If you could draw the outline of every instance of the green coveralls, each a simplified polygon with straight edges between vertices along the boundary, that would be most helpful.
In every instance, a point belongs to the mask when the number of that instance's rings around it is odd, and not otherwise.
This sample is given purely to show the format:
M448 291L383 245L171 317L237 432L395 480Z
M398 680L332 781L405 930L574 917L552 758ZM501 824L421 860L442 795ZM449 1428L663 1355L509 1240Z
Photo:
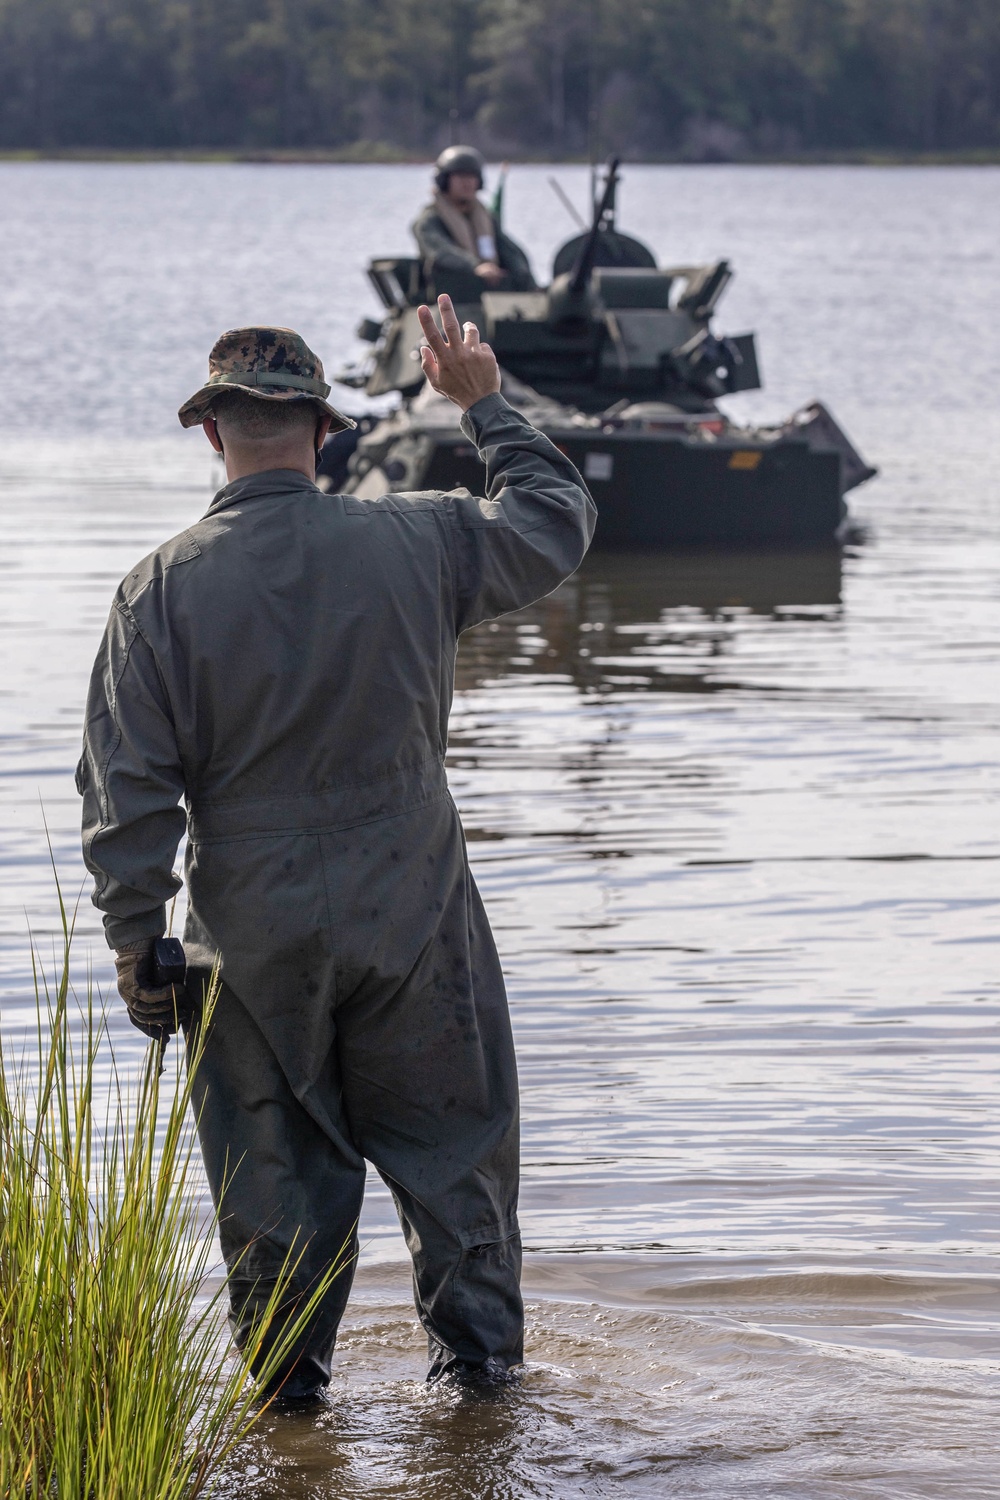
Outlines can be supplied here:
M455 242L433 202L425 206L411 227L425 266L431 275L437 271L462 271L473 273L478 262L476 257ZM536 286L527 256L520 246L503 231L494 215L493 224L499 264L508 274L508 281L504 289L516 291L534 290Z
M326 495L295 471L258 473L225 486L202 521L149 555L120 585L92 677L78 786L84 797L84 850L111 947L163 932L186 801L188 914L185 939L194 994L220 952L224 980L196 1090L202 1151L221 1218L235 1336L242 1343L297 1234L309 1242L295 1286L300 1293L355 1239L368 1158L392 1190L413 1261L416 1306L428 1334L432 1376L452 1364L509 1366L522 1360L516 1071L502 974L443 769L457 639L462 630L546 595L580 564L592 533L596 511L571 462L496 394L476 403L461 424L488 464L487 500L463 492L393 494L374 501ZM298 1351L296 1379L303 1390L324 1382L352 1271L341 1274Z

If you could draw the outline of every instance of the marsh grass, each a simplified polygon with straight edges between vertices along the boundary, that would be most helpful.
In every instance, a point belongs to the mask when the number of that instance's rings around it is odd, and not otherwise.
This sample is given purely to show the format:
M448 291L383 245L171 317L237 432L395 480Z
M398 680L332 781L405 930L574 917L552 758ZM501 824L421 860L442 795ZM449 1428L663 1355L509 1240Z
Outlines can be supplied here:
M259 1415L261 1390L275 1372L339 1266L332 1270L277 1339L255 1381L230 1348L223 1304L225 1286L210 1294L206 1284L214 1240L213 1223L199 1207L196 1139L188 1109L203 1042L195 1037L186 1071L178 1057L160 1080L158 1047L151 1043L140 1074L126 1085L112 1065L111 1091L98 1086L98 1069L110 1050L103 1010L95 1002L92 980L78 998L69 977L72 923L59 896L63 940L51 980L44 975L33 947L38 1043L15 1060L0 1047L0 1496L21 1500L190 1500L211 1491L225 1461ZM296 1261L290 1258L248 1356L260 1353L269 1316L279 1327Z

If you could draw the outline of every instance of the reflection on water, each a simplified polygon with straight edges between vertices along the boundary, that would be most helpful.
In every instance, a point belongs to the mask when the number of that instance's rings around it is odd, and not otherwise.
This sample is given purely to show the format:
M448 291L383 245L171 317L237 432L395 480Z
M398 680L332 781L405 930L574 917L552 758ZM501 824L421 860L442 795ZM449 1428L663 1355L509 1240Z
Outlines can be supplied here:
M782 410L821 390L883 472L857 499L872 526L868 542L841 553L592 557L551 599L469 634L460 655L448 770L507 971L522 1077L528 1364L523 1388L490 1406L428 1390L392 1203L376 1183L365 1204L361 1266L326 1416L267 1421L230 1478L228 1494L268 1500L613 1496L973 1497L996 1495L998 1045L996 751L998 521L993 478L1000 423L980 395L995 384L1000 209L975 174L665 171L637 228L684 260L732 251L742 272L739 318L759 327ZM74 768L85 682L115 583L140 556L207 508L211 468L200 438L120 440L117 415L163 430L162 369L186 396L188 352L264 305L277 322L306 324L329 252L330 203L367 182L366 215L340 215L339 294L324 305L325 355L358 316L346 293L366 255L401 246L415 175L346 174L260 169L90 169L58 196L44 168L15 207L33 233L7 248L18 275L0 290L15 340L32 347L52 306L83 370L100 321L101 380L81 390L87 437L16 434L0 448L0 821L0 983L5 1028L23 1033L30 980L24 914L44 945L54 924L40 795L66 890L81 884ZM544 170L525 169L510 202L539 246L552 221ZM294 269L283 238L231 226L265 225L281 194L294 198L309 278ZM191 312L187 257L216 258L219 237L244 257L224 287L202 274ZM103 987L112 987L110 957L86 902L78 929ZM3 410L28 418L45 395L25 378ZM116 1009L110 1027L122 1059L137 1057L140 1041ZM974 282L978 334L967 352L957 334ZM170 336L122 373L167 308ZM84 228L95 248L85 274L64 249ZM130 318L107 318L128 286Z
M628 672L628 687L692 692L713 690L713 675L697 668L707 644L723 653L733 617L751 613L777 619L835 618L840 605L842 551L834 547L813 551L786 551L642 553L591 553L572 582L531 610L505 618L471 634L463 643L456 682L460 690L476 687L498 671L515 673L538 670L568 678L578 690L603 691L624 680L615 665ZM677 671L676 655L672 667L650 655L649 642L668 621L667 630L679 647L688 642L691 670ZM612 647L621 660L613 663L608 654Z

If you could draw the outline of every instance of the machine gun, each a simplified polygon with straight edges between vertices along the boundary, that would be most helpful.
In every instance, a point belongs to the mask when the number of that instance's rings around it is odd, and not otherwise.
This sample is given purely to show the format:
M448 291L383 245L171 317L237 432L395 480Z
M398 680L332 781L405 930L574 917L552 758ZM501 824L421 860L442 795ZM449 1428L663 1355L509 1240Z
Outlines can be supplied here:
M548 323L553 330L563 334L586 331L589 326L590 309L589 280L594 267L601 231L613 226L615 196L618 177L619 158L612 158L608 166L603 194L595 207L592 225L580 249L573 268L553 280L548 293Z

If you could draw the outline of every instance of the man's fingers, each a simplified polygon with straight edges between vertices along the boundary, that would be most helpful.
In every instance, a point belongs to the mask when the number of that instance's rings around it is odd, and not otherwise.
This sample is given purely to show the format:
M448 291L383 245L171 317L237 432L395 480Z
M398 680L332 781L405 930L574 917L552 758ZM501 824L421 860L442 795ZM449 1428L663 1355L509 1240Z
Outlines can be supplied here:
M424 345L420 350L421 365L424 373L432 384L436 382L438 375L438 362L432 350Z
M480 336L478 328L476 324L470 321L464 324L464 342L467 348L475 348L479 346L480 340Z
M439 359L444 353L447 347L444 339L435 322L430 309L427 305L421 305L418 309L418 316L424 336L429 347Z
M458 345L462 343L462 332L450 297L445 294L438 296L438 307L443 330L450 345Z
M154 1025L173 1017L176 1005L178 1012L183 1013L185 1006L181 1001L176 1002L170 993L153 992L146 995L133 998L128 1005L129 1012Z

